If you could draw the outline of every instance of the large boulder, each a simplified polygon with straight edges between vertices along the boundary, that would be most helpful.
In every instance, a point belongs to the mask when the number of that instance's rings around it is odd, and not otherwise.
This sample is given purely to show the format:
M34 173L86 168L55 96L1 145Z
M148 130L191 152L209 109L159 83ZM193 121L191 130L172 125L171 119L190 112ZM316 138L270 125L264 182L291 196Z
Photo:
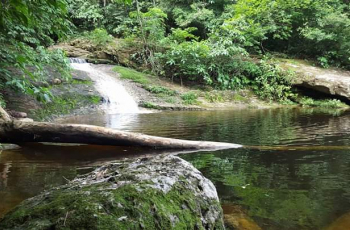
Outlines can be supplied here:
M339 96L350 100L350 71L343 70L334 68L325 69L320 67L313 66L312 64L305 61L297 60L282 60L282 66L292 70L296 72L297 76L294 80L293 84L296 86L300 86L334 96Z
M90 173L74 180L66 185L47 191L35 197L25 201L3 218L0 222L0 229L224 229L221 206L214 185L189 163L175 156L159 156L151 158L145 158L134 161L126 161L110 163L101 167Z
M67 43L62 43L55 45L49 48L52 49L60 49L64 51L65 51L66 55L69 57L81 58L85 59L86 58L90 55L92 55L93 54L89 51L78 47L75 47Z

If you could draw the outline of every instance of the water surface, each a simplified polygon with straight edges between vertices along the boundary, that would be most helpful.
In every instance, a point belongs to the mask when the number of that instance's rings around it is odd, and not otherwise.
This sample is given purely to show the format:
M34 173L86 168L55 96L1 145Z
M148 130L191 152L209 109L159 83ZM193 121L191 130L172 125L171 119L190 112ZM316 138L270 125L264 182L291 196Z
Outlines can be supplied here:
M167 137L198 140L218 141L243 144L246 148L185 154L179 155L194 164L207 177L213 181L217 188L221 200L224 205L239 205L241 210L251 218L263 229L321 229L326 228L339 218L350 212L350 112L324 111L305 109L273 109L269 110L205 111L177 112L167 112L147 114L125 114L93 115L74 117L59 121L71 123L83 123L106 126L117 129ZM65 183L79 174L90 171L95 166L104 162L131 156L136 157L146 154L155 154L159 152L136 148L129 148L86 146L53 146L29 145L19 150L2 152L0 156L0 213L4 213L24 199L35 195L46 188Z

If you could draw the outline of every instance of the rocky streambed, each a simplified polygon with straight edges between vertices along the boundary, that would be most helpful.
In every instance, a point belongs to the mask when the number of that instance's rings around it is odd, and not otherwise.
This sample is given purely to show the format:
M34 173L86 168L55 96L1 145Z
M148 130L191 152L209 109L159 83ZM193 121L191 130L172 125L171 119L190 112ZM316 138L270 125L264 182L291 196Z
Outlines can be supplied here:
M39 195L25 201L3 218L0 222L0 229L224 229L223 216L216 190L212 182L207 179L195 168L189 163L175 156L167 155L161 155L150 158L142 158L135 161L127 160L107 164L86 175L77 178L63 186L46 191Z

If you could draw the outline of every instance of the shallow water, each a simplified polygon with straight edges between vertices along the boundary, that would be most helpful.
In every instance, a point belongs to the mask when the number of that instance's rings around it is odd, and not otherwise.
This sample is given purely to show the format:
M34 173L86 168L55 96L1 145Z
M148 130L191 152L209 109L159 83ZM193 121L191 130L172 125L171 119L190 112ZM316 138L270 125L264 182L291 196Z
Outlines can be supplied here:
M240 204L240 210L249 216L263 229L323 229L330 225L340 217L349 216L350 208L350 112L322 111L306 109L273 109L268 110L204 111L178 112L167 112L147 114L125 114L93 115L74 117L59 121L71 123L85 123L110 127L117 129L168 137L197 140L219 141L244 144L246 148L208 152L202 152L179 155L193 164L215 183L221 200L225 207ZM136 148L101 147L95 146L53 146L29 145L17 151L3 151L0 156L0 213L4 213L24 199L36 195L44 189L64 183L79 174L90 171L95 166L104 162L125 157L136 157L146 154L156 154L160 152Z

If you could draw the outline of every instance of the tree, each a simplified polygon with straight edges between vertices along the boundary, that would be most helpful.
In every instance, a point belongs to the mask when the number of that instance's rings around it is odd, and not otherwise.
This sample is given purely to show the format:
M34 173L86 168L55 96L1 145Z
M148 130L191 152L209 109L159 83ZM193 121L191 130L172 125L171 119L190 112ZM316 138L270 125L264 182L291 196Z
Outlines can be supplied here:
M2 44L0 48L0 89L6 86L23 92L32 94L42 100L50 101L50 93L46 88L35 86L34 82L41 79L47 72L45 66L50 66L60 72L65 77L69 77L69 66L62 52L58 51L49 51L44 48L66 35L70 30L70 23L66 16L67 12L67 2L64 0L59 0L55 1L51 0L34 1L14 0L9 0L0 2L0 43Z

